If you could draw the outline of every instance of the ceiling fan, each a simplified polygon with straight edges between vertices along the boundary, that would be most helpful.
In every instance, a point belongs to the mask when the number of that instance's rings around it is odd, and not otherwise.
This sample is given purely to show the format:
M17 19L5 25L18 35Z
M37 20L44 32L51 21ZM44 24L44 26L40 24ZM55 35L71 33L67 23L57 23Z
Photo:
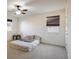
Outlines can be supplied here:
M16 14L26 14L26 11L29 11L26 9L21 9L22 6L18 5L14 6L17 8Z

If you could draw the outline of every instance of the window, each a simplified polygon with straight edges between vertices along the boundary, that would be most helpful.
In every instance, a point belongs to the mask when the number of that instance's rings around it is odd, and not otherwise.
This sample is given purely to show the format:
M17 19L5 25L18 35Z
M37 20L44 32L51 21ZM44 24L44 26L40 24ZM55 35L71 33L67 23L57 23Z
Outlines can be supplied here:
M46 24L48 32L59 32L59 24L60 26L59 21L59 15L55 16L48 16L47 19L47 23Z
M7 31L12 31L12 20L11 19L7 19Z
M53 26L51 27L47 27L48 32L59 32L59 27L57 26Z

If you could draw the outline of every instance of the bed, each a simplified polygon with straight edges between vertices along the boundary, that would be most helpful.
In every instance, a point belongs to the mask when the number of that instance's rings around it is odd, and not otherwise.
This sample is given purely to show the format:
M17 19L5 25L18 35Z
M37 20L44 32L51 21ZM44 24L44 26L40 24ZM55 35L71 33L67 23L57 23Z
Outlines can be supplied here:
M40 44L41 40L42 39L38 36L34 36L36 35L32 36L27 36L21 39L17 40L13 40L9 42L9 46L16 49L26 51L31 51Z

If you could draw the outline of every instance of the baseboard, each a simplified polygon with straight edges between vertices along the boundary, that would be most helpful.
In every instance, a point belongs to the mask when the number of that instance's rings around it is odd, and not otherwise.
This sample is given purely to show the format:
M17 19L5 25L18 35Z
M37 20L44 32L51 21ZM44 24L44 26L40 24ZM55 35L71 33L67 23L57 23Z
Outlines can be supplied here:
M65 46L64 46L53 44L42 42L40 43L42 44L51 45L52 46L56 46L65 48Z

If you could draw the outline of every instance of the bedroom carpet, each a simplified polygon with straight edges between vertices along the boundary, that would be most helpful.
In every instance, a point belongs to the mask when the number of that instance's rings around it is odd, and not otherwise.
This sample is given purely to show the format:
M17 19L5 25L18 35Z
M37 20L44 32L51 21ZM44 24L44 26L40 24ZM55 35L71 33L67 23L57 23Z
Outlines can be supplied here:
M19 50L14 49L9 47L8 47L7 51L8 49L7 54L7 59L67 59L67 53L65 48L63 47L54 46L42 44L39 45L39 46L34 49L30 52L26 52Z

